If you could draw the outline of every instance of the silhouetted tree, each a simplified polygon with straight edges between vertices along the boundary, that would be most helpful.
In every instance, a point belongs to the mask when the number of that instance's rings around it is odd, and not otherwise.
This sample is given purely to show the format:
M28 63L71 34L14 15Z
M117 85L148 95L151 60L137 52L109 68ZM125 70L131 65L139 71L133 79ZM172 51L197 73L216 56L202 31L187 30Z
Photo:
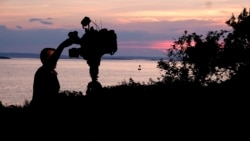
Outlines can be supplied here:
M250 8L248 12L246 8L245 7L236 19L233 13L231 17L226 23L227 25L233 28L233 31L229 34L225 40L225 46L223 59L228 60L228 63L234 64L234 70L235 74L237 74L232 77L232 85L237 85L243 88L243 87L249 89L249 84L250 76L249 71L250 73Z
M168 52L168 56L170 59L166 61L162 60L158 61L158 67L166 71L166 73L164 77L164 81L176 81L176 80L184 82L193 82L204 85L209 82L213 81L217 81L217 82L221 81L222 77L226 70L217 68L219 65L217 61L218 60L218 56L222 50L223 43L221 43L221 39L227 31L223 30L219 31L212 31L208 32L206 38L202 38L202 36L195 33L189 34L186 30L181 37L174 41L172 48Z
M227 37L224 41L225 41L225 46L224 51L225 53L223 57L228 60L229 63L234 64L240 64L238 63L244 64L249 63L250 59L250 34L250 12L247 12L246 8L244 8L242 12L240 14L237 19L236 19L234 15L227 21L226 22L227 25L233 28L233 30Z
M172 48L168 49L168 56L169 60L160 60L158 63L158 67L165 72L163 75L163 81L172 83L177 81L183 83L190 82L194 82L195 84L206 85L214 82L219 83L223 81L224 76L230 77L237 72L239 65L248 63L250 58L249 56L250 29L249 27L250 23L250 19L249 12L244 8L242 13L238 16L238 20L236 20L233 15L226 23L234 29L231 31L222 30L218 31L209 31L204 39L202 35L194 33L189 34L186 30L183 35L173 42Z

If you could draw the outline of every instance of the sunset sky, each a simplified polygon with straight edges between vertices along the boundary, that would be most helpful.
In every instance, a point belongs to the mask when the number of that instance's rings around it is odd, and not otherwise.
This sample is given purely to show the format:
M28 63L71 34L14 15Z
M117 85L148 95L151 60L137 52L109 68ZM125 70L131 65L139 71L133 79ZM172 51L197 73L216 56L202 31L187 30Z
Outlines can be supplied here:
M233 14L237 16L245 8L250 9L250 0L0 0L0 53L16 52L21 53L40 53L40 50L45 47L57 47L59 43L67 38L68 32L77 30L81 36L84 32L80 23L84 16L88 16L98 25L103 28L113 29L117 32L118 52L114 55L139 56L154 56L165 55L165 50L172 44L173 40L181 36L186 29L189 33L195 32L198 34L205 34L209 31L225 29L226 30L231 30L225 23ZM67 54L68 48L62 53ZM77 45L72 45L72 47L80 47Z

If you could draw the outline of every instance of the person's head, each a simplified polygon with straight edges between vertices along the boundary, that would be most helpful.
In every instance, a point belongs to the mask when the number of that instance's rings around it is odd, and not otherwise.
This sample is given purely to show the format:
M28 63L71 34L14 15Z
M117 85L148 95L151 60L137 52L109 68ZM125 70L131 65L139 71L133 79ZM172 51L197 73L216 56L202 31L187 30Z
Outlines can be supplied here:
M55 52L55 49L53 48L45 48L41 51L40 55L40 59L43 65L44 65L49 62L47 61L50 60L51 55Z

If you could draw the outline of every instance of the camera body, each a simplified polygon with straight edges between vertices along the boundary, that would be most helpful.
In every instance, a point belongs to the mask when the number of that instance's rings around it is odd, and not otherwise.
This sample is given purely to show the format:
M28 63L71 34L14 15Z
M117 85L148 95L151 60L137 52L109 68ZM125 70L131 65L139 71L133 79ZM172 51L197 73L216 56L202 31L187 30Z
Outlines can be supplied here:
M70 32L68 35L69 35L69 38L73 40L75 44L79 44L80 46L80 48L73 48L69 49L69 57L77 57L81 56L85 59L87 59L92 56L101 56L105 54L108 54L113 55L117 50L117 38L116 34L114 30L109 30L105 28L100 30L96 30L92 28L90 30L86 30L85 34L81 37L83 38L79 38L78 35L77 31Z
M69 56L69 57L74 58L78 58L80 55L80 48L72 48L68 50Z
M72 39L75 44L79 44L80 46L80 48L73 48L69 49L69 57L77 57L81 56L85 59L87 60L94 57L99 56L101 57L102 55L107 54L113 55L117 50L117 36L114 30L108 30L107 28L97 29L99 30L92 28L94 27L89 27L89 23L92 21L87 17L85 17L82 21L81 23L83 27L86 26L88 26L88 28L83 28L85 29L85 33L80 39L77 31L69 32L68 35L70 39Z

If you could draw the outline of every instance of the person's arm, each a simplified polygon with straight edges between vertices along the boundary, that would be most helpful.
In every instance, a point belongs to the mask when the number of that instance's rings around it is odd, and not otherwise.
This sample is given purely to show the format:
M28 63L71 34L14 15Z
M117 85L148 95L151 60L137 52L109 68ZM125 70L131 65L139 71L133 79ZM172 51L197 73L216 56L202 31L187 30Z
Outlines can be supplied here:
M60 44L52 55L50 59L50 64L51 66L55 66L58 60L59 59L64 48L69 46L73 44L73 41L71 39L67 39Z

